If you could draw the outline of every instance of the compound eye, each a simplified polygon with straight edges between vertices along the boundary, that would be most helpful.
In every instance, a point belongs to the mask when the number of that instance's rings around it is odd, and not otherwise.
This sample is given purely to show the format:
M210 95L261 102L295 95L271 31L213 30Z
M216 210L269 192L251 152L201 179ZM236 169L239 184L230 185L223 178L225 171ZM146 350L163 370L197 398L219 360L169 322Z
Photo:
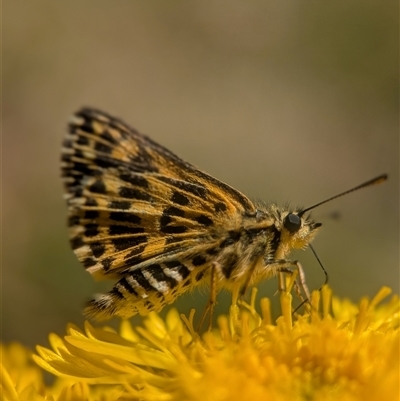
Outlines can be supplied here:
M298 215L291 213L289 213L285 218L283 224L284 226L289 232L294 233L298 231L301 227L301 219Z

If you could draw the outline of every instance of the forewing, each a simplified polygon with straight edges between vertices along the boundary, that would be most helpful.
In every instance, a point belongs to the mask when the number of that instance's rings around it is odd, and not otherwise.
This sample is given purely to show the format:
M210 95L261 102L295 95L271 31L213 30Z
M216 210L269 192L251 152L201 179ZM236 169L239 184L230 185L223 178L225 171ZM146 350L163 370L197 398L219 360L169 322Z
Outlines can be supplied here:
M64 142L62 160L62 172L69 209L69 220L71 244L78 258L91 273L98 277L105 276L109 278L156 263L180 260L187 255L213 248L216 234L223 226L244 213L251 214L255 212L253 204L244 195L180 159L169 151L120 121L100 111L85 108L76 113L70 122L68 134Z

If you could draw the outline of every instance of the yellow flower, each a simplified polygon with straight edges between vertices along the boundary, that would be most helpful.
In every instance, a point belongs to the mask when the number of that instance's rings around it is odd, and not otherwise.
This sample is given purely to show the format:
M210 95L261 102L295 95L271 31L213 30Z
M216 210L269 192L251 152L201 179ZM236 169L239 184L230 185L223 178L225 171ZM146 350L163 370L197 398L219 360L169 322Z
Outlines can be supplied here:
M144 320L143 326L133 328L128 321L122 321L119 332L107 327L96 328L87 322L83 331L69 324L65 338L50 334L51 349L37 347L38 355L32 356L39 365L59 378L55 385L41 390L48 397L39 399L63 401L103 400L206 401L245 400L333 400L350 401L397 400L399 393L399 297L395 296L386 304L380 303L391 291L385 287L370 301L363 299L358 307L347 301L334 298L331 303L331 290L325 286L322 291L313 293L309 312L292 318L290 293L281 293L282 315L273 323L268 299L261 299L259 314L255 307L255 290L250 304L232 305L228 316L219 316L217 328L200 336L193 326L193 314L181 318L174 308L163 321L155 312ZM15 378L11 378L11 369L7 366L11 383L15 385L15 397L8 399L24 401Z
M0 394L7 400L25 400L29 401L40 400L39 394L43 392L44 388L43 379L43 373L39 367L32 361L32 352L18 343L13 343L7 346L0 345L1 364L0 365Z

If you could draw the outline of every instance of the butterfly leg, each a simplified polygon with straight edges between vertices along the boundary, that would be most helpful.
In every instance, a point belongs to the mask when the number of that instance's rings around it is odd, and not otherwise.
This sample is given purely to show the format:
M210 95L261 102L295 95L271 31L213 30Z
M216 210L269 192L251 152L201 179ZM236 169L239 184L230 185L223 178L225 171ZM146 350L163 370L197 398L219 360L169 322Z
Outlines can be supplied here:
M286 291L286 281L284 275L281 273L290 274L294 274L294 269L297 271L298 275L294 284L294 288L296 293L303 302L309 302L311 298L309 290L307 285L304 271L301 265L298 261L284 260L280 260L273 262L279 265L277 269L279 273L279 291Z
M198 328L199 331L201 328L208 313L209 313L209 323L208 330L210 331L212 327L212 320L215 306L216 302L217 291L216 284L216 273L217 263L215 262L211 264L210 283L210 296L207 304L201 318Z

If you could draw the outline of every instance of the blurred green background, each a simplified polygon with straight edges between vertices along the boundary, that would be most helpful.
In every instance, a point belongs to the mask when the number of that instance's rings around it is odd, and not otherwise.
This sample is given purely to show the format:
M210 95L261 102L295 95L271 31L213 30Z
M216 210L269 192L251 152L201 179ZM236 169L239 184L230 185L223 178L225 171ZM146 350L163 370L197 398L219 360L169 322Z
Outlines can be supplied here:
M118 116L192 163L245 193L252 198L308 206L384 172L389 173L391 179L384 185L363 190L318 208L312 215L325 225L313 244L330 275L330 282L336 294L357 300L363 295L372 296L383 284L399 291L399 258L398 3L394 1L283 2L259 0L130 1L80 0L61 1L43 0L4 0L3 5L3 110L2 333L3 341L17 340L29 345L46 342L49 331L63 333L67 322L82 323L82 304L101 288L82 268L69 248L59 164L61 142L69 115L83 104L100 108ZM310 288L318 288L323 281L323 274L309 251L294 254L305 268ZM200 295L197 291L180 299L179 308L185 312L195 305ZM259 287L262 295L272 295L277 288L275 280ZM200 310L206 302L207 291L203 291ZM340 219L331 219L331 212L339 212Z

